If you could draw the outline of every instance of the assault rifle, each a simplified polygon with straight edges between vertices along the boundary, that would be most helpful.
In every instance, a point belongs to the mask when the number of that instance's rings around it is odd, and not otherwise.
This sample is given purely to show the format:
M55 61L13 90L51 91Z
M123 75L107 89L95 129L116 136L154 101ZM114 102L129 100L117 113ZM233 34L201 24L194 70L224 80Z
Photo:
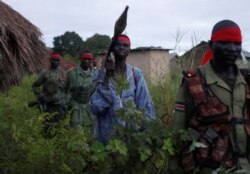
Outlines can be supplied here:
M38 100L31 101L28 103L28 107L38 107L41 112L46 112L48 111L48 107L49 105L58 101L58 99L52 97L42 96L37 99Z
M125 30L127 23L127 12L129 7L127 5L125 9L123 12L120 16L115 23L114 30L114 35L113 35L111 43L108 49L108 51L104 58L102 60L102 65L101 69L97 78L97 82L101 79L102 75L104 72L105 66L107 61L113 61L112 58L112 53L114 49L115 43L119 35ZM114 73L115 69L109 69L105 71L108 78L114 76Z

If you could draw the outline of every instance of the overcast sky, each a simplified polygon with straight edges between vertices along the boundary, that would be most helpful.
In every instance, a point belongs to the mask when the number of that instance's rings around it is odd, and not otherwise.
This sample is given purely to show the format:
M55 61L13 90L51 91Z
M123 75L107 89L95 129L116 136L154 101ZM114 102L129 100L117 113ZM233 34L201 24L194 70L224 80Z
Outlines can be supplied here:
M61 35L68 31L74 31L81 36L83 40L94 35L96 33L108 35L112 37L115 20L120 16L126 5L129 5L127 26L125 33L131 38L132 48L144 46L160 46L164 48L175 49L175 51L182 53L203 40L207 41L210 39L211 31L215 23L224 19L230 19L236 22L241 27L243 38L243 49L250 51L250 0L160 0L21 0L2 0L7 4L17 11L41 30L43 34L43 39L47 46L53 46L53 37ZM176 39L181 37L177 36L182 36L178 45Z

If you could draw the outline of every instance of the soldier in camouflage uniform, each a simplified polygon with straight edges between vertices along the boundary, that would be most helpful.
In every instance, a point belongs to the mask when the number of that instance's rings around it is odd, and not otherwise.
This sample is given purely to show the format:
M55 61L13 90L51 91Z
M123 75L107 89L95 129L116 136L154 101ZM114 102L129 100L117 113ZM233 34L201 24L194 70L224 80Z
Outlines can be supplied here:
M187 129L191 135L192 140L203 144L190 152L190 143L184 144L183 151L179 164L184 168L184 173L193 173L195 169L197 173L211 173L216 170L223 169L233 173L240 170L243 174L250 171L249 161L250 119L250 90L248 81L249 77L244 73L238 69L235 63L236 59L240 57L242 38L240 29L238 25L232 21L228 20L224 20L219 22L214 26L210 42L211 51L208 55L212 55L210 62L196 69L190 69L183 72L184 76L176 102L176 123L175 127L178 129ZM204 63L209 60L205 60Z
M93 58L93 57L92 53L88 51L84 51L80 56L80 61L82 62L78 66L67 72L67 75L65 85L65 92L69 99L69 107L71 111L70 123L70 127L78 129L82 127L87 128L84 130L86 130L90 133L94 134L94 127L95 121L93 115L89 112L87 104L88 104L89 100L90 91L91 91L93 83L92 76L91 62Z
M45 134L49 133L49 129L50 125L54 125L61 120L64 119L66 114L65 109L65 97L63 89L64 85L65 78L65 74L64 70L59 67L61 56L61 55L57 53L54 53L50 55L50 68L47 69L42 72L39 76L37 80L33 83L32 87L33 91L37 97L39 104L43 107L41 108L40 106L42 112L55 113L52 118L50 115L49 118L46 118L44 123L45 125ZM42 89L41 91L41 87L42 85Z

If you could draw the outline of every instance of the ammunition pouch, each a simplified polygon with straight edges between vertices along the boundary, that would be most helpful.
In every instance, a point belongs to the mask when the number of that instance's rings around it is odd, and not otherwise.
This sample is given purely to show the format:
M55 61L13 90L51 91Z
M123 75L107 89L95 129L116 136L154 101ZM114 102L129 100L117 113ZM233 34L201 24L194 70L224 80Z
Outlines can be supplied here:
M188 147L184 148L186 149L182 154L181 160L181 164L183 167L185 173L189 173L189 172L194 170L196 166L196 162L194 161L196 161L194 155L194 153L190 152L189 153L189 149Z
M71 95L72 99L73 100L79 103L85 104L89 102L89 90L88 90L82 86L80 86L78 87L74 88L71 90L72 96Z
M189 146L190 146L192 142L189 142L184 145L186 147L182 148L185 149L182 154L181 161L181 165L183 166L185 173L189 173L187 172L194 170L196 165L195 160L196 162L194 155L194 153L189 151ZM200 138L200 133L196 130L192 128L189 128L188 131L190 134L193 140L194 141L198 141Z
M189 152L189 150L185 150L182 155L182 164L186 172L193 170L197 163L201 167L207 167L213 169L215 169L222 165L224 166L222 167L228 168L232 167L235 163L233 160L233 155L228 152L228 137L224 136L220 136L216 131L209 127L205 132L201 134L196 130L192 128L189 128L189 131L194 140L204 145L204 147L200 147L195 149L193 152ZM189 149L188 147L185 149Z
M212 124L216 123L220 124L225 123L230 123L232 117L229 113L229 107L223 104L218 101L217 97L213 96L212 98L211 96L211 100L209 100L205 103L204 103L197 105L197 110L198 112L196 117L199 122L206 124Z
M224 158L226 155L228 147L228 138L226 137L219 136L213 129L209 128L208 128L202 137L199 142L200 142L207 146L203 148L199 148L197 151L197 162L201 164L201 166L209 167L210 168L214 168L214 169L220 166L221 163L223 162Z
M198 131L192 128L189 128L188 131L189 132L193 139L193 140L198 141L199 140L201 135L200 134Z
M187 171L191 171L193 167L189 167L197 164L201 167L207 167L213 169L217 168L221 166L224 168L230 168L236 165L238 158L246 158L250 159L250 116L250 73L247 73L247 77L243 74L248 84L246 87L246 105L244 111L244 118L233 117L229 112L228 106L221 102L213 92L207 85L199 69L191 69L183 72L185 81L191 97L192 97L197 112L191 117L188 123L188 127L192 127L191 131L189 131L195 141L200 142L206 146L197 148L192 152L184 151L183 155L182 164L186 172ZM235 147L235 143L230 135L231 129L235 127L236 124L244 124L244 126L248 136L247 153L240 153Z
M199 69L191 69L183 72L184 76L184 79L187 85L190 94L193 100L196 107L197 112L196 117L197 121L198 121L205 124L224 123L229 123L231 120L232 116L230 115L228 106L221 102L209 87L207 86Z
M203 137L211 144L216 144L217 140L218 140L219 136L212 128L208 128L205 133Z
M57 83L59 82L55 82L50 80L50 81L47 82L44 88L45 88L44 91L45 91L52 94L54 93L58 93L57 92L59 88L59 85Z

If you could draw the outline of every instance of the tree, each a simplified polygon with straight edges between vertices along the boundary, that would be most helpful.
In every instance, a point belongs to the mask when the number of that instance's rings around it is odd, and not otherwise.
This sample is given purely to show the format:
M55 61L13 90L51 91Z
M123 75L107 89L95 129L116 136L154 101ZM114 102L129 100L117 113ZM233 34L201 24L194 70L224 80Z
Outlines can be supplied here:
M53 46L54 44L53 51L61 53L63 55L67 54L66 53L74 57L78 56L79 51L83 44L83 41L81 37L75 32L70 32L68 31L63 34L63 35L55 37L54 36Z
M82 47L82 49L89 50L94 53L102 52L107 50L109 45L110 45L111 41L111 38L110 37L106 35L95 34L91 37L87 38L87 39L84 43Z

